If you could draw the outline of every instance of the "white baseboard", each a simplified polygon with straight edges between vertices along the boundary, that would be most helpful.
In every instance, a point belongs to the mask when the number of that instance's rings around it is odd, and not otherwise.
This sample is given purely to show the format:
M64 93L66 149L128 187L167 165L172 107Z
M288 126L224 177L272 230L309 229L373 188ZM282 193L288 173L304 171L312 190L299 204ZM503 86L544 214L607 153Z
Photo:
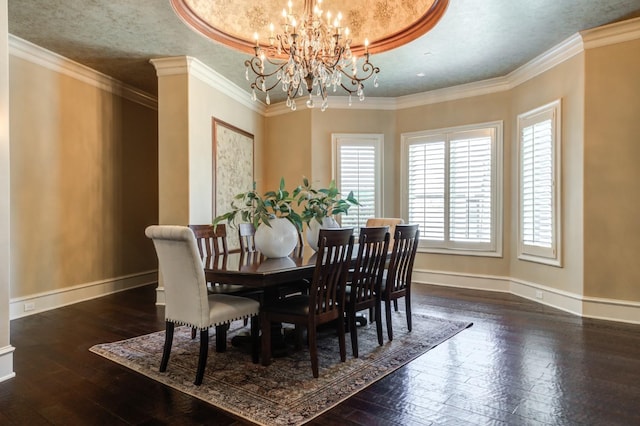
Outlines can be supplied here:
M160 287L160 284L156 289L156 305L159 306L164 306L165 304L165 298L164 287Z
M578 316L599 319L629 323L640 324L640 303L621 300L586 297L581 295L560 290L536 283L528 282L507 277L467 274L442 271L421 270L415 269L413 273L413 282L417 284L428 284L444 286L510 293Z
M100 297L106 295L150 284L157 282L157 270L153 270L130 275L83 284L51 291L10 299L10 320L19 318L76 303Z
M15 349L14 347L9 345L0 349L0 382L2 382L14 377L15 377L15 373L13 370L13 353Z

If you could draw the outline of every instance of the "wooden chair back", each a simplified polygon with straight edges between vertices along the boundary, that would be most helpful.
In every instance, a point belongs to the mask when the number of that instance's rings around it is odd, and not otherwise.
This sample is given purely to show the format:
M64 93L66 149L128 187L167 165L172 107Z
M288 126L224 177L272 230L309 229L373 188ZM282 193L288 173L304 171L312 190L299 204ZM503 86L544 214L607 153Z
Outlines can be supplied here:
M357 358L359 354L356 322L356 312L369 308L370 314L375 313L376 328L379 344L383 345L380 290L387 257L390 237L387 226L381 227L365 227L360 229L358 253L354 270L351 280L348 286L348 298L346 306L346 315L348 322L352 346L353 356Z
M226 224L219 224L214 227L213 225L189 225L195 236L198 249L201 257L210 257L214 255L228 254Z
M388 226L389 228L390 237L389 250L392 250L394 243L395 229L396 225L405 223L402 218L369 218L366 223L366 227L373 227Z
M356 263L350 285L350 291L349 304L356 309L361 305L369 301L374 301L379 293L387 257L390 236L387 225L380 227L364 227L360 229L359 237L358 252ZM357 310L363 309L370 306L365 306Z
M335 228L333 229L321 229L319 235L319 244L315 268L309 292L309 313L310 323L315 324L323 323L341 317L344 311L345 288L348 270L351 260L354 240L352 228Z
M413 267L419 241L419 228L417 224L412 225L398 224L395 229L395 243L392 252L388 268L383 297L392 299L404 296L410 287Z
M255 241L255 233L256 229L252 223L240 223L238 226L238 233L240 245L240 251L244 253L249 252L256 252Z

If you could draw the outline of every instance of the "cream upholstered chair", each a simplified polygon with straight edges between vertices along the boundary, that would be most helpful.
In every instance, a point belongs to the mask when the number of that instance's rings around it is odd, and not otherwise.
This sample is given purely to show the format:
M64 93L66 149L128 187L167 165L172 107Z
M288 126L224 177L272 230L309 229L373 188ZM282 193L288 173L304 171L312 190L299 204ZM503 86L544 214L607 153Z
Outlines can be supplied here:
M192 230L183 226L148 226L145 231L146 236L153 240L159 262L159 269L164 282L166 335L160 371L166 371L171 349L175 324L188 326L200 330L200 345L198 365L194 384L201 385L208 355L209 337L209 327L216 327L216 344L223 349L226 342L226 325L232 321L251 317L252 351L253 361L258 363L259 347L259 326L258 317L260 306L257 301L247 298L223 294L208 294L206 284L203 266Z

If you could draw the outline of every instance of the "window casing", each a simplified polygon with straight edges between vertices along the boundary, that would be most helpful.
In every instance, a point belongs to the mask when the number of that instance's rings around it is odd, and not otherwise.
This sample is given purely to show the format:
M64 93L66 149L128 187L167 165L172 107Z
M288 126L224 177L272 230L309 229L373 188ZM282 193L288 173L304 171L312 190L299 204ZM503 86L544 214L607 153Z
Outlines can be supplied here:
M365 226L367 218L381 216L382 194L382 148L384 139L382 134L332 134L333 160L333 177L342 195L346 196L351 190L361 205L351 207L347 215L342 215L338 219L341 226L353 227L356 235L361 227Z
M402 134L402 197L403 216L408 222L420 224L421 251L488 256L502 256L502 121L481 124Z
M518 257L522 259L561 267L560 197L561 131L561 104L558 100L518 116L518 161L519 195L519 234Z

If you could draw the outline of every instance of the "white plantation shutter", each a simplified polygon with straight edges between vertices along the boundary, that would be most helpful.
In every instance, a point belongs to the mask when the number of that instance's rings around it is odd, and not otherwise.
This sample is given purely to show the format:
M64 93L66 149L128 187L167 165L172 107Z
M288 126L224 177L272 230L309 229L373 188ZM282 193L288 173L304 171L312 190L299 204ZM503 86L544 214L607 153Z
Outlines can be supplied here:
M335 178L342 197L346 197L352 191L361 206L352 206L347 214L340 217L341 227L353 227L356 235L361 227L365 226L367 219L373 217L380 216L379 207L381 198L380 193L381 171L381 149L382 135L333 135L334 143Z
M538 245L542 247L552 247L553 173L552 160L553 162L551 130L551 118L535 124L524 129L522 133L522 189L523 243L531 245Z
M486 125L460 127L438 132L419 132L402 136L403 141L406 194L406 214L408 223L417 223L420 227L421 246L436 250L454 250L471 254L500 255L501 249L498 225L501 221L501 214L498 208L500 197L498 177L500 173L501 162L499 158L501 138L501 123L490 123Z
M444 241L445 227L445 141L436 141L427 143L413 144L409 146L408 189L408 223L415 223L419 224L422 239Z
M557 246L556 227L558 213L556 204L557 196L556 180L557 169L556 152L559 152L557 136L557 117L559 113L559 103L555 102L546 106L519 116L520 192L520 257L530 260L538 260L542 258L545 263L557 264L559 262Z
M491 241L492 227L492 142L489 136L480 138L452 140L450 144L450 173L449 177L450 185L449 195L450 214L449 236L451 241L474 242L480 242L487 243Z

